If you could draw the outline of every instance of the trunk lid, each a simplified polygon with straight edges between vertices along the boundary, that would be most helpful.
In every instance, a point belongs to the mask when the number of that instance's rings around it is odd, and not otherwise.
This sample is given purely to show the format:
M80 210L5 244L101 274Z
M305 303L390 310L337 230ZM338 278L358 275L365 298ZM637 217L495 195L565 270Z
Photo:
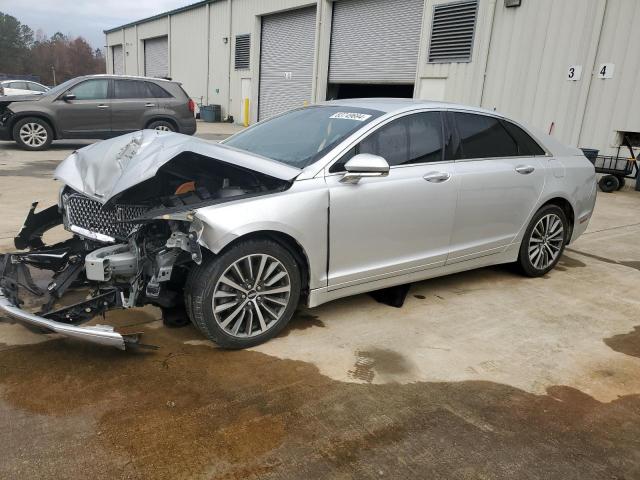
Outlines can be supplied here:
M158 169L181 153L190 152L261 173L282 180L291 181L299 175L301 170L273 160L226 146L209 142L186 135L148 130L143 130L93 144L74 152L57 167L54 177L74 189L103 204L122 192L155 176Z

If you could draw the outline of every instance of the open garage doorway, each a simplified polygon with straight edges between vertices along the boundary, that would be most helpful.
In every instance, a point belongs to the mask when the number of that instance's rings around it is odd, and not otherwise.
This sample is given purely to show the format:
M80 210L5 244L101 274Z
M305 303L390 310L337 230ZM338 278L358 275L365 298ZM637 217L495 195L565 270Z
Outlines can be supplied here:
M327 90L327 100L331 100L355 98L388 97L399 98L413 98L414 88L414 84L339 84L329 84Z

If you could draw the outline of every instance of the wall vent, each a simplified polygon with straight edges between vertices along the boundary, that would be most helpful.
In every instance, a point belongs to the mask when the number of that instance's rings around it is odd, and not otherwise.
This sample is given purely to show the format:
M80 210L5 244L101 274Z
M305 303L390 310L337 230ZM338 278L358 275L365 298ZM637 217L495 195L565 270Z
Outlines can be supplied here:
M242 35L237 35L235 38L235 70L245 69L249 69L250 65L250 34L244 34Z
M432 27L428 57L428 62L435 63L470 62L471 58L478 6L478 0L470 0L434 5Z

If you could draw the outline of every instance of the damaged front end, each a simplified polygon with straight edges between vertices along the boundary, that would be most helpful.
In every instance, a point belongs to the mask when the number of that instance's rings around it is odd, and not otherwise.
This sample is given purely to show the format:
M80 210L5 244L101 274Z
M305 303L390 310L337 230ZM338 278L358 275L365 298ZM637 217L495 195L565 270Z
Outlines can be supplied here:
M202 261L204 251L199 239L203 226L194 214L198 208L249 196L260 195L288 188L293 171L273 176L268 172L248 168L255 158L243 159L239 153L213 144L205 145L191 137L145 131L96 144L76 152L58 167L55 177L66 183L60 193L59 203L36 213L37 203L33 204L14 243L21 252L5 254L0 257L0 311L20 322L44 332L53 332L91 342L123 349L142 345L138 334L124 335L105 325L81 326L95 317L113 309L129 308L151 304L161 308L165 317L171 317L175 323L188 321L184 306L184 285L190 269ZM60 225L73 235L70 239L46 246L42 235ZM40 309L34 314L23 308L23 294L41 299ZM65 294L79 290L86 293L82 301L59 307ZM47 287L39 286L32 278L32 269L51 272Z

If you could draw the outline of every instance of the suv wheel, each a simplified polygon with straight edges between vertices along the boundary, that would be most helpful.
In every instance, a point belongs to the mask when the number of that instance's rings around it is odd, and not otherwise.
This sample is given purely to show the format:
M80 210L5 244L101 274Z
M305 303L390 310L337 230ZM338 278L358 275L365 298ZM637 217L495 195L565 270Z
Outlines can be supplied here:
M158 120L160 121L155 121L149 124L148 129L151 129L161 131L174 132L176 131L175 127L169 122L165 121Z
M50 145L53 139L53 133L51 128L47 122L39 118L33 117L28 117L18 121L13 128L13 137L17 144L25 149L34 151L47 149Z
M558 262L565 248L568 233L568 223L564 211L556 205L547 205L539 210L532 219L525 233L520 249L518 262L524 274L531 277L539 277L553 269Z
M234 349L251 347L264 342L278 334L293 316L299 300L301 285L299 268L293 256L279 244L268 240L248 240L237 245L221 255L207 259L193 270L187 283L186 298L192 320L202 333L221 347Z

